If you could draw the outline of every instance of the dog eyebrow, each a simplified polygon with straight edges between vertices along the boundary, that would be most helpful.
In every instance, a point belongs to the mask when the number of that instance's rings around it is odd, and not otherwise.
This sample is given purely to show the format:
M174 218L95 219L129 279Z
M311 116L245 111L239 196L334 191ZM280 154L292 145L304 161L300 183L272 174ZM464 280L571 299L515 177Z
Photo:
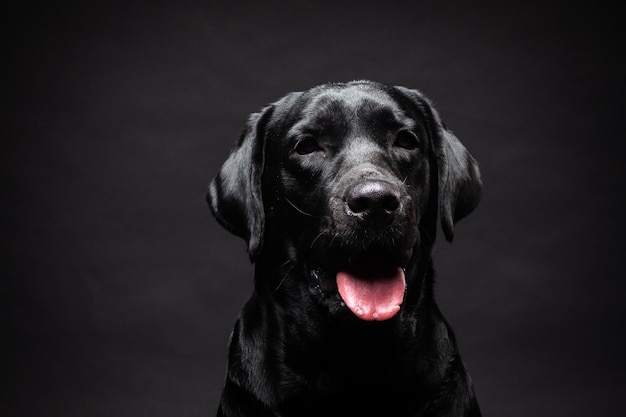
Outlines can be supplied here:
M374 130L393 130L406 129L411 130L415 128L416 124L414 120L407 116L399 109L378 105L377 107L371 106L359 109L358 115L359 119L366 121L366 128Z
M288 133L288 137L296 137L309 135L318 137L323 136L343 137L350 131L350 124L346 114L338 113L328 113L325 111L319 114L309 117L305 117L289 129Z

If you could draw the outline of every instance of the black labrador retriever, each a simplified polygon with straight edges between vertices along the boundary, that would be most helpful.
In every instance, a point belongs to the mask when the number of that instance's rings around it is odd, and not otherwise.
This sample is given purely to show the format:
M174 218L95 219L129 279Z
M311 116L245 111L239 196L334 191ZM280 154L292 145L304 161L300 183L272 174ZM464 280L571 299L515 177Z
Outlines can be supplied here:
M453 333L434 302L432 253L439 216L446 240L452 241L454 223L471 212L479 202L482 187L477 163L453 134L445 127L429 101L418 91L366 81L324 84L304 92L292 93L252 115L234 150L210 185L207 200L219 224L247 241L249 256L255 264L254 293L241 312L231 336L228 371L217 416L273 416L290 417L323 416L480 416L470 378L458 353Z

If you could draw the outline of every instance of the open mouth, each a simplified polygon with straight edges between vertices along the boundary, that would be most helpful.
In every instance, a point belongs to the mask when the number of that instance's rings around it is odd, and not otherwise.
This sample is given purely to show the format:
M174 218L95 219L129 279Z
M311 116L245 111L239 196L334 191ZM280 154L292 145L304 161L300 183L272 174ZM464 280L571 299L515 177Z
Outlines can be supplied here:
M406 280L404 270L397 261L381 252L369 250L356 256L350 257L348 261L339 265L335 268L333 288L335 288L341 300L350 311L361 320L370 321L383 321L392 318L399 312L404 299L406 288ZM332 274L327 277L329 281L333 279Z

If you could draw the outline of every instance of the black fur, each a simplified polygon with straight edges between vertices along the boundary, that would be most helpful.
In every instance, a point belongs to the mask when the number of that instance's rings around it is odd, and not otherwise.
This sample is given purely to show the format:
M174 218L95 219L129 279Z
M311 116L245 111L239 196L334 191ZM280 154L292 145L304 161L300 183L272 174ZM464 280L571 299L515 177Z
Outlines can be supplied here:
M480 416L471 381L458 352L453 333L435 303L432 289L434 274L431 257L439 217L446 239L452 241L454 223L471 212L479 202L482 187L478 166L457 138L445 127L429 101L418 91L366 81L328 84L290 95L252 115L237 145L210 186L207 200L219 224L247 241L250 258L256 264L254 293L241 312L230 339L229 366L217 416L343 416ZM361 261L367 269L379 262L405 270L406 288L399 312L383 321L363 320L348 308L338 293L336 273L345 268L358 268Z

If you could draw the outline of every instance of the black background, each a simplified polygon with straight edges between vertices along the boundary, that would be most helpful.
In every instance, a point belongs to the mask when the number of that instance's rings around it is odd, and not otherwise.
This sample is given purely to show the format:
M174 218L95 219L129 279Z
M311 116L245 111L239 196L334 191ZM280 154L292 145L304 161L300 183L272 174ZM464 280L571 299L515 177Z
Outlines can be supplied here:
M133 3L51 2L5 10L5 68L10 70L3 87L2 196L3 314L8 384L2 406L8 416L213 416L226 367L226 344L232 324L252 288L252 273L243 242L219 227L204 205L205 189L238 136L249 113L287 93L325 82L367 78L419 89L432 98L446 122L480 162L485 182L484 198L476 211L458 225L454 244L437 243L438 301L456 332L485 416L569 416L618 415L626 388L623 226L624 168L624 55L618 10L603 9L600 3L528 3L321 1L294 0L289 2L137 2Z

